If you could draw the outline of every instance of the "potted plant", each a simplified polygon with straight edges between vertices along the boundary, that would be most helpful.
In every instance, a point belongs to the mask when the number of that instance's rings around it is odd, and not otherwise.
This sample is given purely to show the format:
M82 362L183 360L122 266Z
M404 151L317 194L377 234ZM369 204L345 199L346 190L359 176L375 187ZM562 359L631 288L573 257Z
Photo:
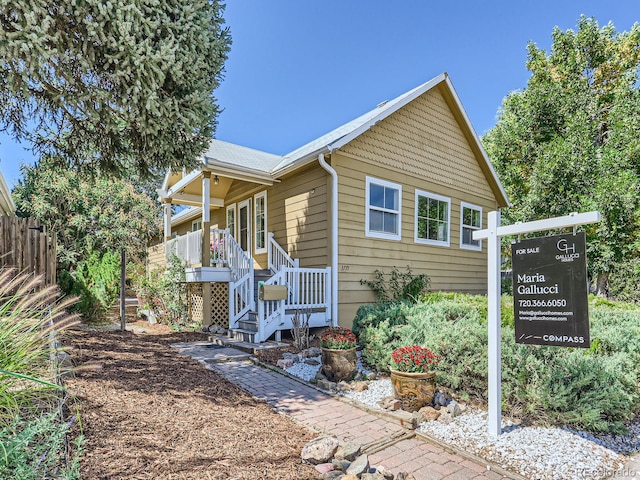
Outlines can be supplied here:
M438 364L440 357L428 348L417 345L410 345L395 349L391 355L391 382L393 387L394 397L400 400L404 411L414 412L431 403L435 392L435 372L433 368Z
M356 370L356 335L349 329L341 327L330 327L323 332L320 338L320 344L322 352L322 370L327 379L334 382L347 381L352 379Z

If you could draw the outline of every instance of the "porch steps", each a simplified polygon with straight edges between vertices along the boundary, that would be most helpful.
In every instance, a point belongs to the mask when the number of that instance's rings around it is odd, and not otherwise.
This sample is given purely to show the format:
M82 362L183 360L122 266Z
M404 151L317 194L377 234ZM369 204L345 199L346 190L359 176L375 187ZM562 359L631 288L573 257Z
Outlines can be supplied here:
M272 341L268 341L261 343L254 343L235 339L222 335L209 335L209 341L214 344L231 347L254 355L257 351L285 347L289 345L287 343Z
M244 318L238 321L239 328L234 328L229 330L229 338L235 341L244 342L250 344L255 344L255 334L258 330L257 313L254 311L250 311ZM263 282L269 279L273 275L271 271L267 269L262 270L254 270L254 304L257 305L258 299L259 287L258 289L259 282Z

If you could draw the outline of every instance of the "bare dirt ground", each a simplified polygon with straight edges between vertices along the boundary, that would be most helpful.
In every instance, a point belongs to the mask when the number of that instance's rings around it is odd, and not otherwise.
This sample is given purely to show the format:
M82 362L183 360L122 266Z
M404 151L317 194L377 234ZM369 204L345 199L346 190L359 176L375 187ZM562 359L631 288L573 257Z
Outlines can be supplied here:
M300 454L303 445L317 435L293 422L290 418L273 412L267 404L256 400L217 374L188 357L179 355L170 343L207 339L200 333L176 333L161 325L152 327L142 321L134 325L134 332L75 330L64 339L75 365L97 364L98 368L79 368L75 376L65 381L71 393L77 397L77 407L81 415L81 429L87 440L85 452L81 458L82 479L314 479L318 475L312 467L301 463Z

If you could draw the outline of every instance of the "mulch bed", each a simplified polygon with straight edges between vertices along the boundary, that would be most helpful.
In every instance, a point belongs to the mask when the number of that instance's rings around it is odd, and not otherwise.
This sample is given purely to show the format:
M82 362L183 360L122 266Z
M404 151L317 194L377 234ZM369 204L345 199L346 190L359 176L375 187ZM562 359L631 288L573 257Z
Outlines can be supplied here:
M66 335L64 341L78 369L74 377L65 381L71 393L77 398L76 407L80 413L80 426L87 441L81 460L82 479L317 479L315 468L301 463L300 454L303 445L317 435L295 423L288 417L276 413L265 403L255 399L219 375L186 356L181 355L168 344L187 341L206 340L204 334L171 332L166 326L147 326L143 323L132 332L75 330Z

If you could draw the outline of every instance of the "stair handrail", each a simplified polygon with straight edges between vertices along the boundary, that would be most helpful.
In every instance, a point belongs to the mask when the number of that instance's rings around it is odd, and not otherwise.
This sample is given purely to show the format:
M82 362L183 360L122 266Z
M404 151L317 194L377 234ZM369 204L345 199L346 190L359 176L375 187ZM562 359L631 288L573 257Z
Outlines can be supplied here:
M279 272L284 267L288 267L295 268L299 267L299 259L293 259L278 243L275 239L273 232L268 232L268 244L267 248L268 252L268 268L273 272Z

